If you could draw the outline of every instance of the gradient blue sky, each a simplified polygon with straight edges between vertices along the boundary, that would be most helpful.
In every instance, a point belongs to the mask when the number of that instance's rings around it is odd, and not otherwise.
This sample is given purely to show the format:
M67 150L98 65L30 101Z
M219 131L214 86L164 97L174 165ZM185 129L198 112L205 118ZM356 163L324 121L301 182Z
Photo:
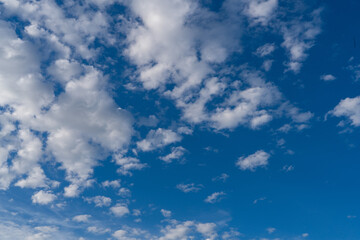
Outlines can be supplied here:
M27 0L0 0L0 240L16 239L37 240L41 239L184 240L192 239L217 240L302 240L360 240L359 175L360 144L359 139L360 115L360 32L359 1L253 0Z

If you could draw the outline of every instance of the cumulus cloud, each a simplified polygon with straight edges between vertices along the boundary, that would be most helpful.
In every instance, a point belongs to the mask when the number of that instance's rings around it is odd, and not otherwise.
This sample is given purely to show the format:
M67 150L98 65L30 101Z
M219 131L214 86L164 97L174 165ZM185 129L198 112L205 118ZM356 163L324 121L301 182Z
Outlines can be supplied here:
M268 159L270 158L270 154L263 151L263 150L259 150L252 154L246 157L240 157L236 163L236 167L237 166L242 170L246 170L255 171L255 169L259 167L263 167L268 165Z
M264 57L271 54L275 49L275 44L273 43L268 43L264 45L257 48L255 52L256 55L260 57Z
M320 78L321 80L326 81L332 81L336 80L336 77L330 74L323 74L325 75L321 75Z
M250 19L252 21L255 23L259 23L263 25L267 25L267 24L270 20L276 16L274 13L278 5L278 0L251 0L249 1L245 11L246 14Z
M340 101L338 105L330 112L333 115L337 117L345 117L349 119L352 125L356 127L360 126L360 96L352 98L346 98Z
M155 149L160 148L173 143L177 142L181 140L181 136L179 135L175 132L169 129L164 129L160 128L156 130L149 130L151 131L147 134L146 138L138 142L137 143L138 148L143 151L151 151Z
M89 203L93 203L96 205L94 206L101 207L108 206L110 205L112 201L111 198L103 196L94 196L96 197L85 198L83 199Z
M78 222L88 222L88 221L91 216L92 215L83 214L85 215L80 215L74 216L72 220Z
M193 192L197 192L201 190L204 187L200 184L190 183L188 184L179 184L175 187L178 189L184 192L185 193Z
M286 64L289 70L293 71L294 73L298 73L302 66L302 62L308 57L307 51L314 45L314 41L317 36L321 33L321 20L320 16L322 9L318 9L310 13L310 21L302 21L297 19L292 21L280 23L281 27L281 31L284 39L282 45L287 51L289 56L289 60Z
M45 191L41 190L37 192L31 197L33 203L42 205L46 205L54 201L57 197L57 196L50 191Z
M183 156L186 151L186 149L180 146L176 147L173 147L171 150L171 151L172 152L167 155L159 158L162 160L167 163L171 163L174 160L179 159Z
M17 151L17 158L13 159L12 169L5 164L1 164L2 174L0 187L6 189L15 178L23 177L15 184L20 187L48 187L52 182L47 178L39 163L45 154L43 146L46 146L46 151L66 172L66 178L71 184L65 190L65 196L71 197L78 196L82 189L87 186L87 182L99 160L110 154L121 150L129 143L132 132L132 119L126 111L119 109L107 91L107 80L99 70L81 63L71 58L71 47L82 58L90 59L97 54L90 46L97 37L110 36L106 33L107 23L106 17L100 12L93 14L84 13L88 5L78 6L77 17L82 21L78 21L63 12L67 9L60 8L54 1L45 1L29 2L15 0L11 5L9 1L2 1L8 15L14 15L31 23L26 27L25 33L36 40L31 43L18 37L10 25L1 21L0 30L2 36L0 56L0 80L2 87L0 91L0 106L8 106L0 115L7 127L1 131L3 137L11 139L10 144L16 147L11 151ZM50 59L48 73L52 76L51 80L60 84L62 92L57 93L53 83L44 77L47 73L42 72L41 61L47 61L51 51L55 54L55 60ZM49 134L44 143L35 135L33 131ZM9 122L18 122L19 131L14 134L15 129ZM9 140L1 142L1 148L6 150ZM10 157L2 149L4 159ZM42 47L45 52L38 51Z
M139 159L132 157L125 157L122 155L119 154L115 155L115 160L116 164L120 166L117 171L119 173L123 175L132 175L132 171L136 170L140 170L146 167L147 166L145 163L141 163Z
M121 186L120 181L121 180L115 180L111 181L107 180L103 182L102 181L102 186L105 187L119 188Z
M114 215L118 217L122 217L130 213L130 212L127 206L125 205L120 204L116 204L116 205L110 208L110 210Z
M213 203L211 204L221 201L222 197L226 195L224 192L214 192L214 193L208 196L204 201L208 203Z
M116 239L121 240L134 240L147 239L151 239L151 235L148 232L138 228L133 228L126 226L123 227L123 228L116 231L111 235Z
M87 229L88 232L95 234L105 234L110 232L111 231L110 228L104 228L96 226L89 226Z
M167 218L171 217L172 213L171 211L163 209L160 210L160 211L163 216Z

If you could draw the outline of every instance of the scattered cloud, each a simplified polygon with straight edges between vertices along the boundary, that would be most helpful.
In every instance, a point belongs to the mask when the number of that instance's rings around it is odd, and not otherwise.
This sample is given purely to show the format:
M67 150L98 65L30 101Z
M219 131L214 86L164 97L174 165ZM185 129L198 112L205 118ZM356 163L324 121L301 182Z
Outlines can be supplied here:
M204 187L200 184L190 183L188 184L179 184L175 187L178 189L184 192L184 193L193 192L197 192L199 191Z
M332 81L336 80L336 77L330 74L323 74L325 75L321 75L320 78L321 80L326 81Z
M45 191L41 190L37 192L31 197L33 203L35 204L46 205L54 201L57 197L57 196L50 191Z
M222 199L226 194L223 192L214 192L214 193L208 196L204 201L208 203L213 203L211 204L218 202L222 200Z
M74 216L72 220L78 222L88 222L88 221L91 216L92 215L85 214L84 215L80 215Z
M163 209L160 210L160 211L163 216L167 218L171 217L172 213L171 211Z
M240 157L236 163L236 167L237 166L242 170L246 170L255 171L256 168L260 167L264 167L268 165L268 159L270 158L270 154L263 151L263 150L259 150L256 152L246 157Z
M130 213L130 212L127 206L122 204L116 204L116 205L110 208L110 210L114 215L118 217L122 217Z

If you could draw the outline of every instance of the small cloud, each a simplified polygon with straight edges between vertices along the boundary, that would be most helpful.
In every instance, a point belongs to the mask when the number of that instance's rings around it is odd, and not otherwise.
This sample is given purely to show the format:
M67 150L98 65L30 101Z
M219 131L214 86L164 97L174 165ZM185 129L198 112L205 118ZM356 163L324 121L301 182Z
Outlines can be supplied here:
M116 205L110 208L110 211L116 216L121 217L126 215L130 213L130 212L127 206L125 205L120 204L116 204Z
M289 172L294 170L294 166L292 165L287 165L283 166L282 170L286 172Z
M109 233L111 230L108 228L103 228L95 226L91 226L87 228L87 231L91 233L98 234L102 234Z
M171 153L165 156L159 158L162 160L167 163L171 163L174 160L182 158L184 154L186 151L186 149L180 146L176 147L174 147L171 149Z
M102 186L105 187L119 188L120 186L120 180L115 180L111 181L105 180L107 181L102 182Z
M160 210L160 211L162 215L166 218L167 218L171 217L172 213L171 211L163 209Z
M92 215L76 215L78 216L74 216L72 220L78 222L88 222L88 221L91 216Z
M303 232L302 237L308 237L310 235L308 233L304 233Z
M204 187L200 184L195 185L194 183L189 183L191 184L179 184L175 187L177 188L185 193L192 192L197 192L203 188Z
M275 232L276 228L270 227L265 230L270 234L273 234L271 233Z
M221 201L222 197L226 195L224 192L216 192L212 194L207 197L204 201L208 203L213 203L211 204Z
M353 219L357 217L358 216L352 215L348 215L347 218L349 219Z
M40 190L31 197L33 203L38 203L36 204L44 205L48 204L52 202L57 198L55 194L54 194L50 191L46 191Z
M257 204L259 201L263 201L267 199L266 197L260 197L262 198L255 199L253 202L253 204Z
M275 49L275 44L273 43L268 43L258 48L257 49L254 54L260 57L264 57L271 54Z
M84 198L84 200L89 203L93 203L96 205L94 206L101 207L108 206L110 205L112 201L111 198L103 196L94 196L96 197Z
M270 158L270 154L267 153L262 150L260 150L246 157L240 157L236 163L236 167L237 165L241 170L245 170L256 171L254 170L258 167L263 167L268 165L268 159Z
M220 174L222 175L212 178L212 181L218 181L225 182L229 177L229 175L225 173Z
M336 80L336 77L330 74L324 74L326 75L322 75L320 78L321 80L326 81L332 81Z

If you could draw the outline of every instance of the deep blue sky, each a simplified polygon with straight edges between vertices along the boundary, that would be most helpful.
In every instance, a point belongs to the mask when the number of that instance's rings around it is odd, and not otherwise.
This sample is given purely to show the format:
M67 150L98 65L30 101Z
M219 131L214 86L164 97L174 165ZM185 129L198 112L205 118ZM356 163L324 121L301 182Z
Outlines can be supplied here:
M265 240L301 239L360 240L359 176L360 78L360 22L358 1L208 0L72 0L54 1L0 0L0 239L56 239L185 240L189 239L224 240L248 239Z

